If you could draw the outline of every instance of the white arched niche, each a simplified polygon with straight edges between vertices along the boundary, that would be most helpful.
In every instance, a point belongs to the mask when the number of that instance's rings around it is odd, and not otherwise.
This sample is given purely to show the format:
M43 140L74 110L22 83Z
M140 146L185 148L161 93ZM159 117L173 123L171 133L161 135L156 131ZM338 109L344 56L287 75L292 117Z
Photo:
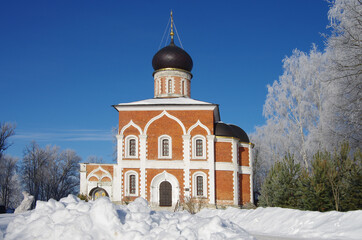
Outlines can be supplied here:
M171 184L172 188L172 206L176 206L175 205L179 199L179 195L180 191L179 187L179 183L176 177L168 172L165 171L157 175L152 179L150 189L151 196L150 201L151 206L159 206L159 195L160 185L163 181L167 181Z

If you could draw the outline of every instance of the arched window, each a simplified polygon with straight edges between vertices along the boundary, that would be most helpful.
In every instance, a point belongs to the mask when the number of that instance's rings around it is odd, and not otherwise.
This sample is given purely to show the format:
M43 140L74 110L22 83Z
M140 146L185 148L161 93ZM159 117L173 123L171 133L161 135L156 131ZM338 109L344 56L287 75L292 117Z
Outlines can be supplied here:
M127 196L138 196L138 174L136 171L130 170L125 173L125 182L124 180L125 194Z
M130 139L129 142L129 155L132 156L136 156L136 140L134 139Z
M164 157L168 157L169 155L169 140L167 139L163 139L162 142L162 156Z
M192 138L192 158L197 159L206 159L206 141L205 137L201 135L197 135Z
M192 177L193 184L192 185L192 195L195 197L207 197L207 186L206 181L207 177L206 173L200 171L195 173L194 173Z
M163 135L159 137L158 145L159 151L158 150L159 156L159 158L172 158L172 138L167 135Z
M201 139L197 139L196 142L196 156L198 157L202 157L203 155L203 140Z
M129 193L132 194L136 194L136 177L133 173L132 175L129 175Z
M203 176L197 176L196 179L196 183L197 187L196 192L197 190L197 196L203 196Z
M182 81L181 90L181 94L184 95L185 95L185 88L186 90L185 85L185 81Z
M133 135L129 135L131 136L127 136L125 140L125 157L128 158L137 158L138 156L138 144L137 137Z
M172 80L170 80L172 79L168 80L168 93L172 93Z

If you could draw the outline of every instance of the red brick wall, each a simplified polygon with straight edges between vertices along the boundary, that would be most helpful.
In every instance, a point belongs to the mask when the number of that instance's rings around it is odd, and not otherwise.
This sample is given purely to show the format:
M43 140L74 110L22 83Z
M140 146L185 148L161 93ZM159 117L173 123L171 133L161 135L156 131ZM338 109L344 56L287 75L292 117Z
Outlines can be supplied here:
M239 165L244 166L249 166L249 149L244 147L239 147Z
M215 171L215 184L216 192L215 190L216 196L216 200L232 200L234 199L233 192L233 172L231 171Z
M158 159L158 140L159 136L164 135L169 135L172 139L172 159L177 160L183 160L183 141L182 136L183 134L181 126L174 120L167 117L168 116L163 116L163 117L155 121L149 126L147 134L147 140L148 146L147 150L148 155L148 159Z
M189 110L187 111L183 110L177 111L166 111L170 114L178 118L185 126L186 130L196 123L199 119L210 131L213 135L214 116L212 110ZM161 111L119 111L119 128L120 130L132 120L136 124L143 130L148 121L163 112Z
M241 196L241 202L238 203L240 204L244 204L250 202L250 175L248 174L239 174L239 188L240 188L239 192Z
M215 162L232 162L232 143L226 142L216 142L215 145Z

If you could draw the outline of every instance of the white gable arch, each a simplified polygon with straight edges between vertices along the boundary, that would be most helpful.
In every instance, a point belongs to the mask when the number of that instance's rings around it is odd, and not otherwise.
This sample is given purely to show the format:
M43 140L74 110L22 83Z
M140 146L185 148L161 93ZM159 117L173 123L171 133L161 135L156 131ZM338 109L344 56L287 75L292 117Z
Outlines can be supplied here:
M186 134L186 130L182 122L176 117L170 114L169 114L165 109L162 113L152 118L146 125L144 131L144 135L147 135L147 131L150 125L155 121L159 119L164 116L166 116L173 120L175 120L181 127L184 135Z
M99 180L103 179L105 177L109 177L112 182L112 178L111 174L100 166L94 170L88 175L87 180L88 182L90 178L94 176L95 177ZM99 172L97 171L101 171L102 173L102 175L100 177L94 173Z
M120 132L120 135L123 135L124 131L131 126L135 127L139 132L141 135L142 133L142 129L136 124L131 120L128 124L123 127Z
M190 127L187 132L187 135L190 135L191 131L198 126L199 126L206 130L208 136L209 135L211 134L209 129L203 124L198 120L195 124Z

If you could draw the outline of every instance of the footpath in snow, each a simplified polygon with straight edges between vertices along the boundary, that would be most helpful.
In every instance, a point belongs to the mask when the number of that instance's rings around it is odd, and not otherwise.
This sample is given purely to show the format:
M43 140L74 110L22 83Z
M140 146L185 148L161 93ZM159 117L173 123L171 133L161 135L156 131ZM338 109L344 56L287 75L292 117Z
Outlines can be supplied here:
M324 213L275 208L259 208L255 210L244 210L233 208L229 208L225 210L205 209L198 214L192 215L185 211L181 212L151 211L146 200L139 198L134 202L126 206L113 205L108 198L102 198L95 201L87 202L82 201L72 195L59 201L51 200L47 202L38 201L36 209L20 214L0 214L0 239L22 239L26 240L41 239L83 239L87 240L110 239L203 239L256 239L250 233L257 236L275 236L271 239L285 238L304 239L361 239L362 233L362 211L354 211L345 213L333 212Z

